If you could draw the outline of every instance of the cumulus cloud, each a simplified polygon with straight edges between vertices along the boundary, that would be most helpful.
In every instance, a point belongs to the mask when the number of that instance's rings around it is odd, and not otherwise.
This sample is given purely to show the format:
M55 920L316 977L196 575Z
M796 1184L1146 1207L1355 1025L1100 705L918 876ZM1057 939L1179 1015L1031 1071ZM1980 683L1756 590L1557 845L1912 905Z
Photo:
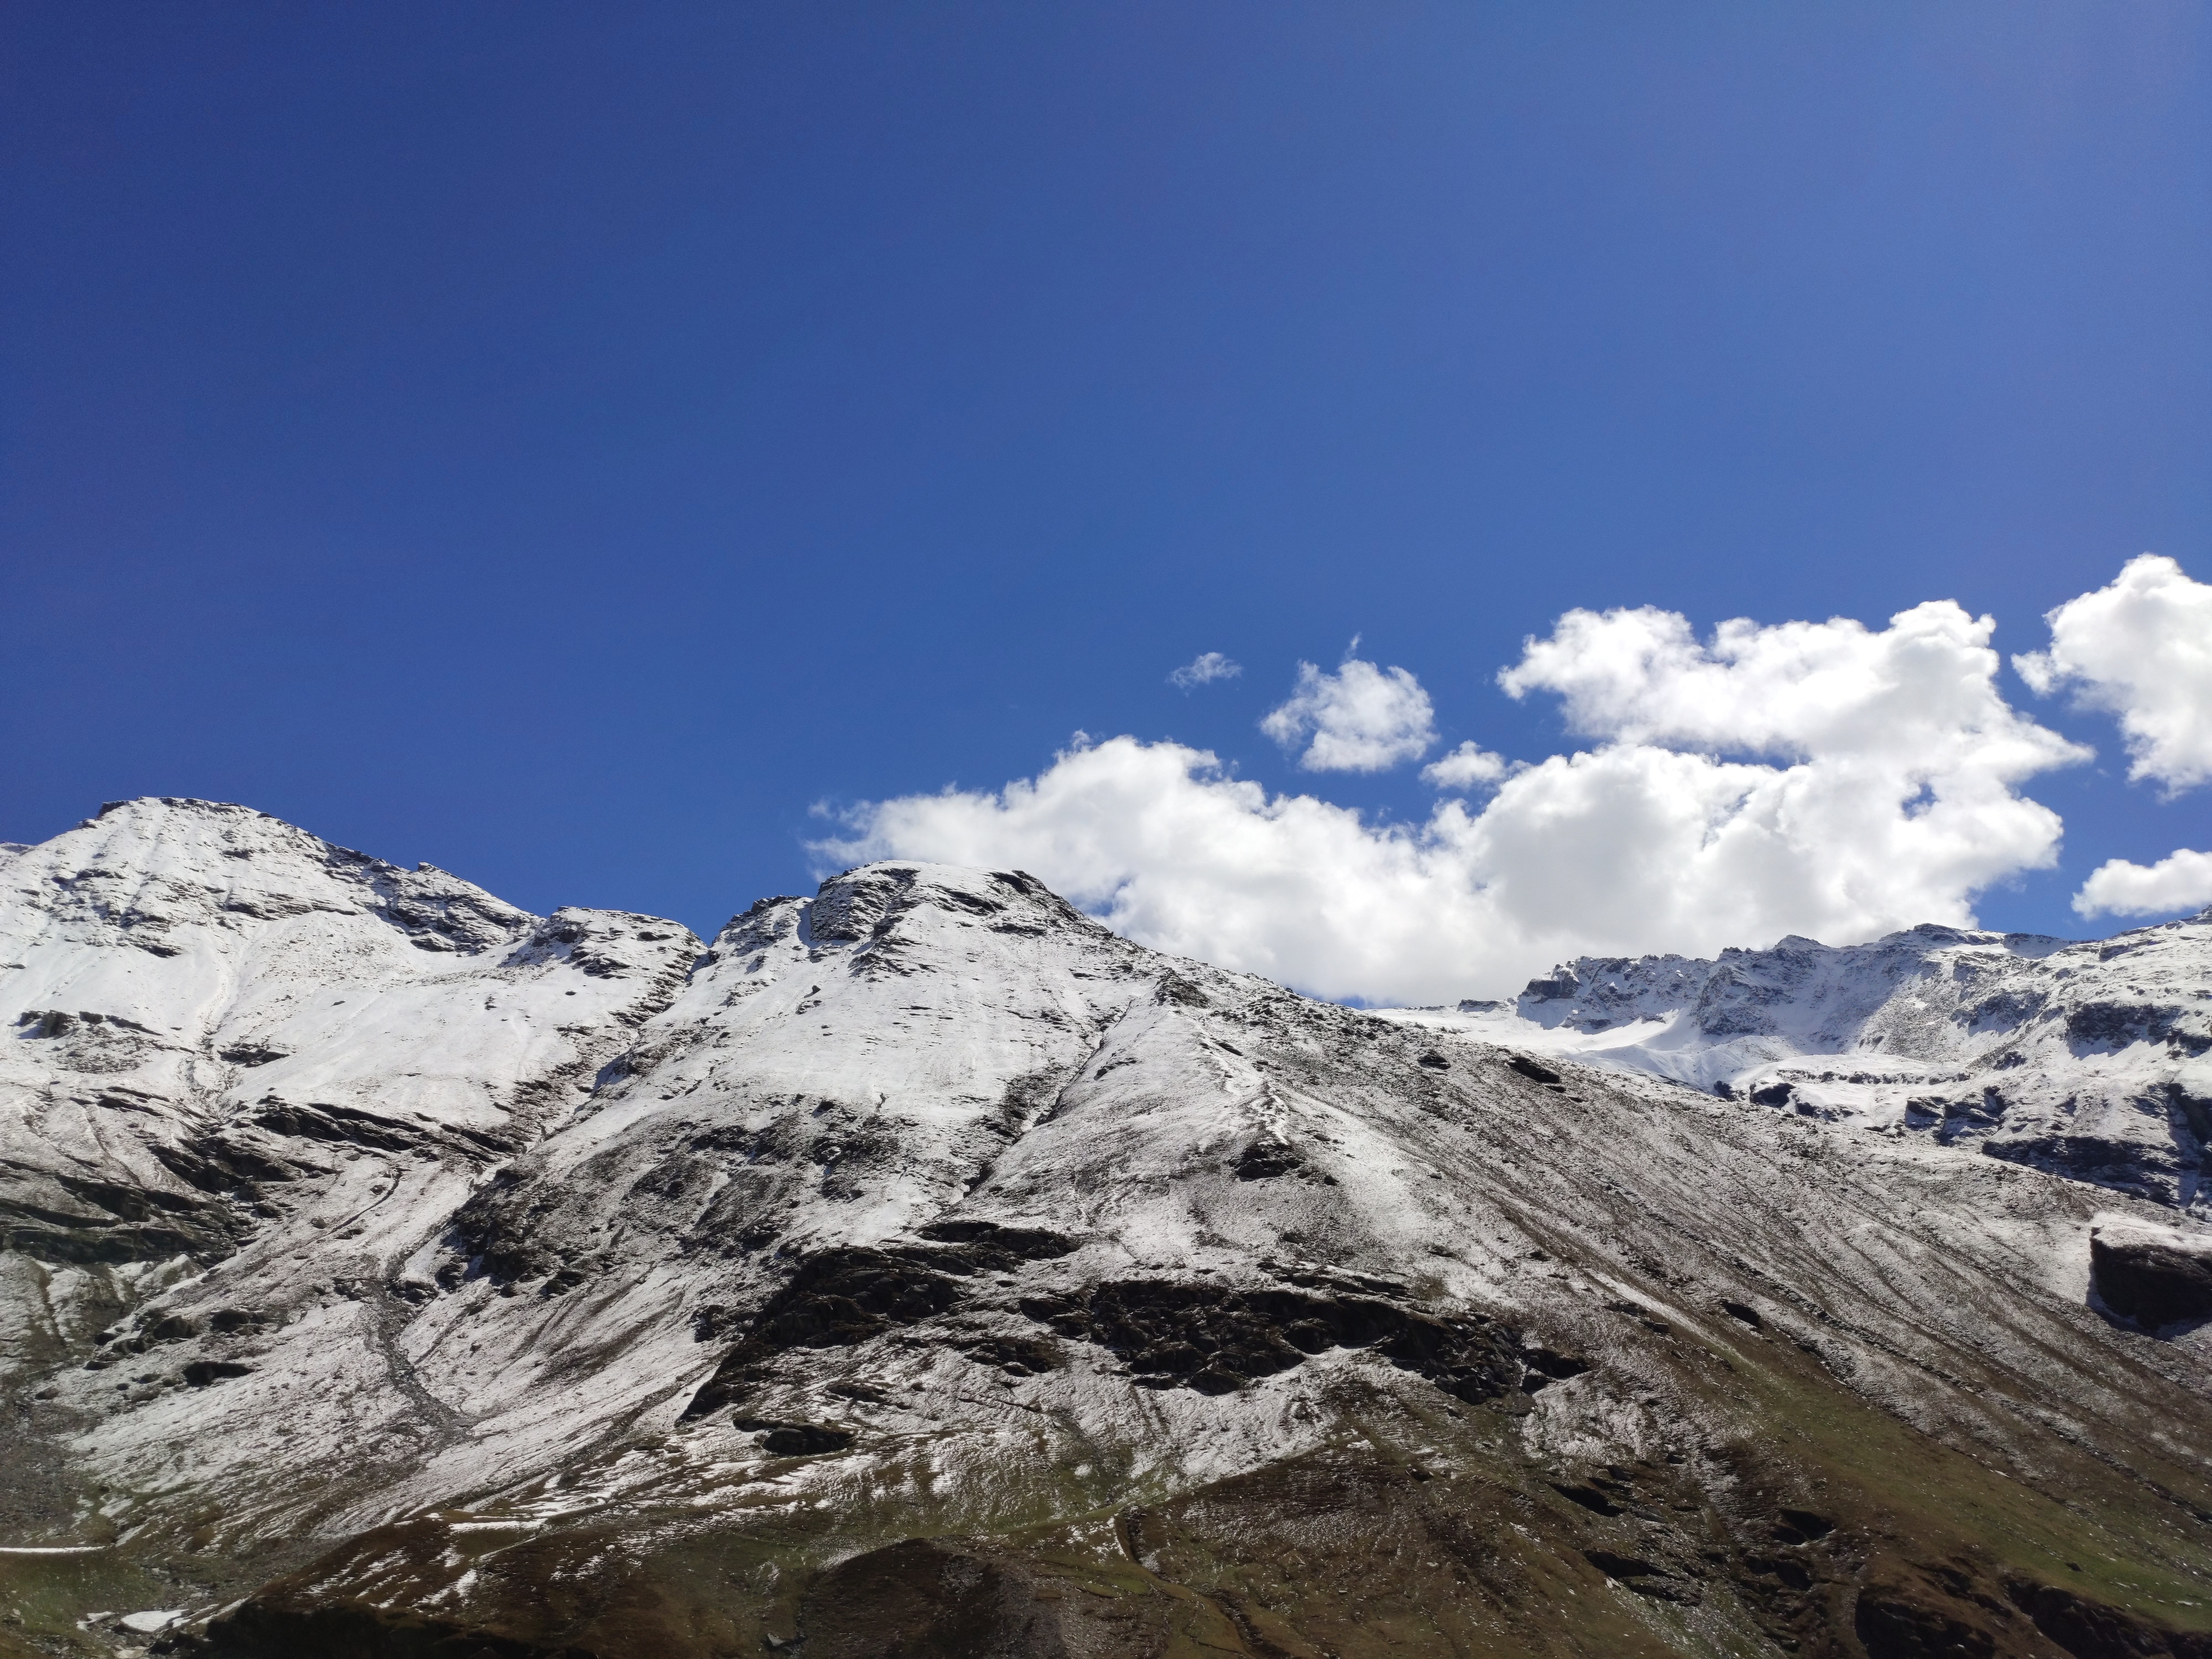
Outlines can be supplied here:
M1464 790L1498 781L1522 768L1499 754L1482 750L1478 744L1467 741L1421 771L1423 780L1438 789Z
M1261 730L1287 750L1306 744L1297 763L1303 770L1375 773L1421 756L1436 742L1431 701L1413 675L1400 667L1383 668L1349 657L1334 673L1326 673L1310 663L1301 663L1293 695L1261 720Z
M2175 793L2212 781L2212 586L2191 580L2172 558L2145 554L2130 562L2111 585L2069 601L2046 614L2052 638L2049 651L2015 657L2015 669L2040 694L2071 686L2082 704L2117 714L2131 757L2130 778L2156 780Z
M1504 775L1480 811L1448 799L1420 824L1370 824L1352 810L1303 794L1274 795L1229 773L1212 754L1169 743L1079 741L1036 778L997 790L898 798L863 806L817 854L841 863L893 856L1028 870L1141 943L1275 977L1320 995L1419 1002L1508 991L1565 957L1671 950L1704 953L1797 932L1841 944L1928 921L1971 926L1976 890L2055 860L2059 818L2016 792L2022 780L2087 753L2021 716L1998 694L1990 621L1936 603L1899 614L1881 632L1851 623L1726 625L1701 645L1681 617L1651 611L1571 613L1503 678L1515 695L1553 691L1595 746Z
M1242 665L1219 652L1209 651L1199 655L1190 663L1173 670L1167 678L1170 684L1186 692L1197 687L1242 675Z
M2139 916L2195 911L2212 905L2212 854L2181 849L2148 867L2122 860L2111 860L2094 872L2073 899L2073 908L2085 917L2111 915Z

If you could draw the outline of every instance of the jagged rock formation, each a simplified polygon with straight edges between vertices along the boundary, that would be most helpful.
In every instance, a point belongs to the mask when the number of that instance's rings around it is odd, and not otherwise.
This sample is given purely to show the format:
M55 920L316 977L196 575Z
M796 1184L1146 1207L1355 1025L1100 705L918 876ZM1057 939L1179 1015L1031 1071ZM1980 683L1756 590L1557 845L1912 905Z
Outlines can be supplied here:
M140 801L0 865L5 1170L15 1491L0 1510L0 1651L106 1653L146 1644L200 1655L1081 1655L2205 1653L2212 1641L2212 1332L2185 1310L2204 1233L2168 1206L1960 1147L1480 1040L1449 1016L1352 1012L1121 941L1021 874L878 864L737 916L705 950L671 923L567 910L540 922L439 873L392 871L240 808Z
M2205 1163L2212 1146L2212 911L2088 943L1923 926L1865 945L1836 948L1793 936L1768 951L1725 951L1718 960L1579 958L1532 982L1513 1006L1474 1003L1408 1015L1492 1039L1677 1081L1808 1117L1956 1146L2202 1213L2212 1209Z

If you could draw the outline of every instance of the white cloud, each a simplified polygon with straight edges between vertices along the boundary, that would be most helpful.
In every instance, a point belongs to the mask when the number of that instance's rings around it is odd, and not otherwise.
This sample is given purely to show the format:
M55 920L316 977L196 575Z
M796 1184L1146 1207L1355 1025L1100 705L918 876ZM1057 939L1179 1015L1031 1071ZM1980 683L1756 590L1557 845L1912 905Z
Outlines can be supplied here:
M1219 652L1209 651L1200 654L1191 662L1171 672L1167 678L1169 683L1180 690L1188 691L1199 686L1240 676L1243 671L1240 665Z
M2142 866L2124 860L2110 860L2094 872L2071 902L2075 911L2085 917L2109 915L2170 915L2197 910L2212 905L2212 854L2179 849L2152 866Z
M1468 740L1421 771L1423 780L1438 789L1465 790L1481 785L1498 782L1514 772L1525 769L1498 754L1483 750L1476 744Z
M1292 696L1262 719L1261 730L1288 751L1311 737L1297 763L1303 770L1374 773L1419 757L1435 743L1431 702L1414 676L1401 667L1382 668L1349 657L1334 675L1307 663L1301 663Z
M2132 759L2130 778L2157 780L2176 792L2212 781L2212 586L2191 580L2173 559L2146 554L2130 562L2107 587L2080 596L2047 614L2052 638L2050 651L2015 657L2017 672L2040 694L2072 685L2083 704L2117 714Z
M852 815L849 837L816 849L837 861L902 857L1030 870L1129 936L1157 947L1266 975L1323 995L1424 1002L1510 990L1563 957L1759 945L1790 932L1846 943L1925 921L1969 925L1976 890L2055 859L2058 817L2014 793L2020 781L2086 752L2019 716L1996 690L1990 621L1939 603L1902 613L1879 633L1850 623L1724 627L1701 647L1681 618L1655 611L1572 612L1505 677L1510 690L1558 690L1577 726L1606 740L1592 751L1555 757L1506 777L1480 811L1447 799L1423 823L1371 826L1350 809L1232 778L1209 752L1125 737L1071 747L1033 781L874 803Z

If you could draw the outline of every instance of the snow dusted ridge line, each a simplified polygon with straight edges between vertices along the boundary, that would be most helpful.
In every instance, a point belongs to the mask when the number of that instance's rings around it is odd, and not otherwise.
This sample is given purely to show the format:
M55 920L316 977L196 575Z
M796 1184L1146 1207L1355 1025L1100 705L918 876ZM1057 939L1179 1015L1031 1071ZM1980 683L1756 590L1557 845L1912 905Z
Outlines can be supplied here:
M1711 960L1666 957L1577 959L1530 983L1512 1005L1465 1002L1457 1011L1402 1010L1392 1017L1660 1078L1826 1121L1960 1146L2203 1213L2212 1201L2204 1177L2212 1118L2212 910L2195 917L2087 942L1923 926L1863 945L1833 947L1793 937L1766 951L1729 951Z
M428 1151L392 1177L401 1186L466 1172L519 1149L566 1117L621 1040L674 991L698 945L687 930L648 918L568 908L540 920L428 865L410 872L325 842L245 807L165 799L112 805L81 827L10 860L0 898L0 950L15 970L0 978L1 1093L9 1106L11 1165L0 1187L10 1246L61 1261L146 1261L234 1244L264 1231L279 1180L327 1164L331 1146Z

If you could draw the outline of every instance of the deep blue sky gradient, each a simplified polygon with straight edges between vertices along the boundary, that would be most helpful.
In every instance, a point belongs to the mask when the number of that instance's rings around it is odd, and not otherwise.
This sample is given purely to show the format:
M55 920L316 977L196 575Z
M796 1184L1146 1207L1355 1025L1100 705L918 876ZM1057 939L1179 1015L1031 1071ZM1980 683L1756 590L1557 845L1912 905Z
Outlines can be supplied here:
M1554 706L1504 698L1492 676L1567 606L1656 603L1694 619L1884 617L1930 597L1996 612L2008 653L2043 644L2040 613L2153 550L2212 580L2212 14L2204 4L1546 4L280 5L194 8L19 0L0 21L0 707L9 717L0 839L41 840L115 797L167 792L242 800L388 858L435 861L535 909L574 902L669 914L706 930L759 894L806 885L812 805L1034 775L1077 728L1209 744L1271 787L1308 787L1254 729L1303 658L1334 663L1351 635L1430 687L1447 732L1533 760L1564 744ZM2130 787L2110 721L2033 704L2101 760L2030 788L2069 820L2066 867L1984 899L1986 923L2081 933L2064 900L2101 860L2212 845L2212 800ZM1379 814L1421 817L1431 797L1410 774L1320 787ZM1206 648L1243 660L1243 679L1182 696L1162 677Z

